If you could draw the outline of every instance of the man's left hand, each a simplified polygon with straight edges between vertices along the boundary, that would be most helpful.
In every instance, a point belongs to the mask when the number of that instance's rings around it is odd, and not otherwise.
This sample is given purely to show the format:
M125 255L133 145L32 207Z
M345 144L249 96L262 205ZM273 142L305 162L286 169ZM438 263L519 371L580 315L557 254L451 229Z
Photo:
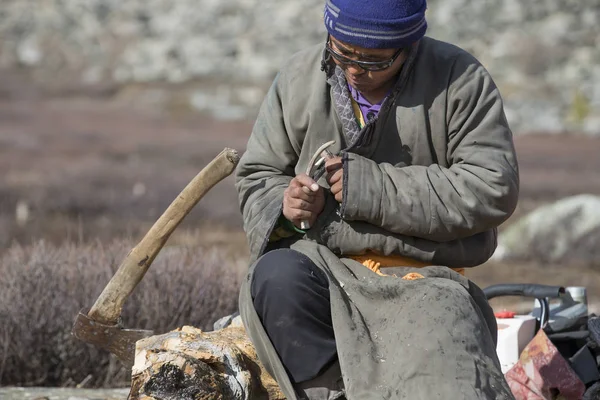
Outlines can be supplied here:
M342 158L339 156L326 160L325 167L327 174L326 179L330 187L331 192L339 203L342 203L343 199L343 167Z

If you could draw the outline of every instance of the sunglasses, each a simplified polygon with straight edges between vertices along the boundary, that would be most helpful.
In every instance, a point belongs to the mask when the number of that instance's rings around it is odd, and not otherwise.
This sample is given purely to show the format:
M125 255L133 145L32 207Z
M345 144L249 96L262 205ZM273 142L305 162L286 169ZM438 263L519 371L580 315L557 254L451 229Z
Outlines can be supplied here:
M382 61L359 61L348 57L338 52L331 47L331 42L329 39L326 43L326 51L340 64L346 66L353 65L357 66L362 69L368 71L381 71L386 69L392 66L392 65L403 51L403 48L399 49L390 59Z

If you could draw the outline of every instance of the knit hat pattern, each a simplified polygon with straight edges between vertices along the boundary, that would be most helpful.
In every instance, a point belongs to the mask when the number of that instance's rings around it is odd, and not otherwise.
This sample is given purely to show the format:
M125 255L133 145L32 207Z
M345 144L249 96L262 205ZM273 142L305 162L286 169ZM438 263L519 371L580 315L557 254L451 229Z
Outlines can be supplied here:
M330 35L339 40L346 43L367 48L387 49L392 48L396 49L408 47L423 37L427 29L427 23L425 17L425 12L427 7L426 0L326 0L324 15L325 26Z

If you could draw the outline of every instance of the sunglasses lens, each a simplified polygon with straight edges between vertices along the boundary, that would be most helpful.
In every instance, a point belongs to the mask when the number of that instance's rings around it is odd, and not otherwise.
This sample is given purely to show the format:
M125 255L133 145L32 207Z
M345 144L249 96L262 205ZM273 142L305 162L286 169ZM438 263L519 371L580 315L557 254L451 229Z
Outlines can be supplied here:
M388 62L376 63L377 64L371 63L367 63L350 59L342 56L328 49L331 56L342 65L354 65L359 67L362 69L370 71L375 71L382 70L388 68L389 64Z
M369 71L379 71L384 70L390 67L393 63L397 57L402 51L401 48L389 61L375 62L366 62L362 61L354 60L343 55L338 53L330 47L329 43L327 43L326 48L327 52L340 64L347 66L354 65L364 70Z
M362 69L370 71L378 71L386 69L389 67L389 63L385 62L386 63L377 64L373 64L361 65L361 63L358 63L358 64Z

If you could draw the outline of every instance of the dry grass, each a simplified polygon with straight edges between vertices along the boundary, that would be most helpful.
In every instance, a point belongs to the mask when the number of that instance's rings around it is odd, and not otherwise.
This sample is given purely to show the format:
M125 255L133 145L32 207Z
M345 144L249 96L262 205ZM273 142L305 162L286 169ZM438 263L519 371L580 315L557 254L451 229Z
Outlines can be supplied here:
M129 374L114 357L92 346L78 341L70 335L72 322L79 310L91 306L134 243L121 241L104 244L98 241L88 244L67 243L59 246L40 241L30 246L13 245L0 256L0 378L0 385L45 386L75 386L83 382L86 387L128 386ZM153 330L160 333L188 324L209 330L216 319L236 310L239 285L246 269L247 250L243 232L214 227L211 231L179 231L161 252L136 290L125 305L122 316L125 327ZM569 267L534 264L505 264L490 262L468 272L468 277L482 287L498 283L527 282L547 284L600 287L600 277L594 270L584 267ZM492 305L499 310L506 307L525 312L532 302L511 298L494 299ZM600 293L590 290L589 303L600 304Z
M86 245L66 244L59 246L39 242L30 247L12 246L0 259L0 374L0 385L16 385L73 386L85 381L89 387L128 385L129 374L115 358L72 337L70 332L73 321L79 310L91 306L131 247L131 243L116 242L106 245L99 242ZM247 265L239 243L227 244L217 239L211 243L198 246L171 246L163 249L142 281L125 305L122 316L125 327L155 330L158 334L186 324L210 330L215 320L236 310L239 284Z

